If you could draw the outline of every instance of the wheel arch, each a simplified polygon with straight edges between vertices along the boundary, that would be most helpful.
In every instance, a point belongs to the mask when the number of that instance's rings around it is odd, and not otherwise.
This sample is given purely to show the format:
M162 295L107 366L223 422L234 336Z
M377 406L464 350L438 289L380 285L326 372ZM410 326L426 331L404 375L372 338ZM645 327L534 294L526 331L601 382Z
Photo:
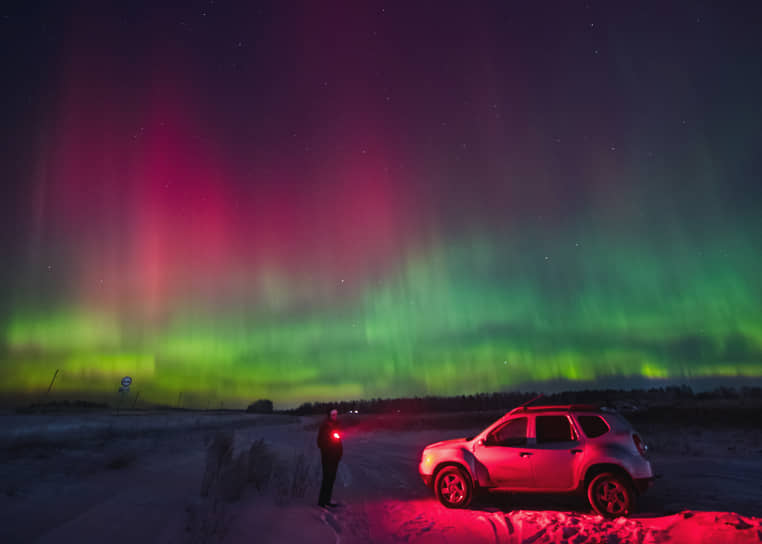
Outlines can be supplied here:
M596 476L602 473L609 472L619 475L625 478L628 483L633 489L635 488L633 480L629 472L622 466L618 464L609 462L595 463L586 469L584 477L580 482L580 491L586 491L589 484Z
M434 470L432 474L432 485L435 485L436 479L439 473L444 469L448 467L455 467L461 469L465 473L469 480L472 488L476 488L476 481L473 475L465 463L457 460L447 460L439 463Z

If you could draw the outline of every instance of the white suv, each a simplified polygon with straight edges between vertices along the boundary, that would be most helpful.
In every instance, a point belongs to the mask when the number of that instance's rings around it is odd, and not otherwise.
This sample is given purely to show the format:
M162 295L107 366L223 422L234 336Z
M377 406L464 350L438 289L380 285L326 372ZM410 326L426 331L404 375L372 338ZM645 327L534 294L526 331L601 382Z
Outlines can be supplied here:
M523 407L516 408L475 436L435 443L425 447L418 468L425 484L433 487L437 498L447 507L466 507L477 489L491 489L516 492L555 493L585 492L594 511L609 517L628 515L634 511L637 496L651 485L654 478L645 443L629 423L617 413L585 405Z

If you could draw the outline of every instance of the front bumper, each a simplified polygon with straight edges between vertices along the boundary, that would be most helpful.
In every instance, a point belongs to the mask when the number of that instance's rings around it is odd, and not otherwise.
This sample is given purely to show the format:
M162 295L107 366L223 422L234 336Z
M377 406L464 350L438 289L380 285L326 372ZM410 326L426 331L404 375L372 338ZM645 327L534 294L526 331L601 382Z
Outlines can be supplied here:
M432 475L425 474L421 474L421 479L422 477L423 482L427 487L431 487L432 483L433 477Z

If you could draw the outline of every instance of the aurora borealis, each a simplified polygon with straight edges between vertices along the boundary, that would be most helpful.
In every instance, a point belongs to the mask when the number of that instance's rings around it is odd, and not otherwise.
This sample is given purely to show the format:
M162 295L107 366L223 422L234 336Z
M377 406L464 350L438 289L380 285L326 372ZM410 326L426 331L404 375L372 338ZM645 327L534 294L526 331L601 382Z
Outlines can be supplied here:
M687 2L611 6L592 2L558 2L552 10L515 3L241 3L217 1L163 9L139 2L117 8L84 4L36 6L38 11L7 15L3 20L4 75L3 106L2 268L0 275L0 393L28 397L44 393L56 368L62 370L54 392L64 398L114 395L120 378L130 374L147 402L173 403L181 393L186 405L240 405L262 397L287 405L305 401L495 391L560 380L583 384L726 377L762 378L762 221L760 217L762 46L753 9Z

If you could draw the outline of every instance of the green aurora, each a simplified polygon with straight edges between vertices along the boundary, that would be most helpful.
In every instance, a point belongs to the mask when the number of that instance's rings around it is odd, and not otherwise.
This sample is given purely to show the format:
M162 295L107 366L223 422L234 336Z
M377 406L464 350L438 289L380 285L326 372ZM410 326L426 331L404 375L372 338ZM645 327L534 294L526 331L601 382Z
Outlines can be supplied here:
M603 378L639 377L681 380L704 377L762 376L762 322L760 256L752 234L731 236L725 233L695 248L667 236L646 245L625 236L593 239L581 235L558 237L539 245L537 232L531 241L499 243L481 235L453 244L434 245L428 253L412 252L379 278L360 286L339 279L330 301L302 308L309 289L288 289L306 278L280 272L281 287L262 281L249 292L239 292L239 304L212 305L209 300L186 292L170 310L164 324L143 335L115 312L91 311L72 302L52 309L28 309L13 316L5 327L6 361L0 369L0 386L5 393L38 394L46 390L55 368L62 370L54 390L64 398L84 391L110 397L123 375L129 375L147 402L175 403L181 393L184 406L238 405L262 396L288 406L300 401L422 395L455 395L520 388L524 384L560 379L587 385Z

